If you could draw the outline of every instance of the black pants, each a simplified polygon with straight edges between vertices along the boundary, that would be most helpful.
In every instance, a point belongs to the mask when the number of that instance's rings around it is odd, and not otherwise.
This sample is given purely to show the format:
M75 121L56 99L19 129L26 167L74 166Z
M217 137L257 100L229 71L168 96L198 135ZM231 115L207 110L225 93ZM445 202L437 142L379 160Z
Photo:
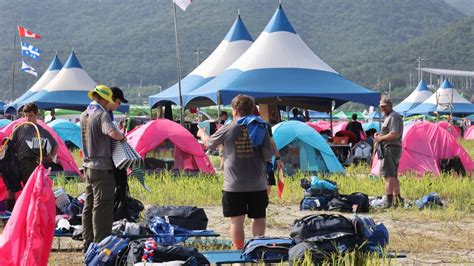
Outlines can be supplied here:
M114 209L114 222L126 218L128 218L128 214L127 199L129 195L129 189L128 182L127 173L125 169L119 169L114 167L113 172L114 177L116 186L115 190Z

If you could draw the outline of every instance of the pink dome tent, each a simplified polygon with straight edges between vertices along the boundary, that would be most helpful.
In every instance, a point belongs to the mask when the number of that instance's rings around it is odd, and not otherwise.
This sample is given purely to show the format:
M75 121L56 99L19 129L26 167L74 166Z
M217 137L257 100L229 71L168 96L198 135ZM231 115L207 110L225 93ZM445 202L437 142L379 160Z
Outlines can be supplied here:
M133 130L127 134L129 144L145 159L146 154L153 150L167 140L171 141L174 145L174 169L185 170L196 170L204 173L211 174L215 173L212 165L202 147L190 132L178 124L170 120L164 119L160 119L156 120L153 120Z
M402 148L402 154L398 173L403 174L409 172L414 172L421 176L430 172L436 175L441 175L441 170L440 160L449 159L456 157L460 157L459 158L466 172L472 172L474 169L474 163L463 147L459 144L454 136L440 125L427 122L413 123L405 127L403 135ZM371 173L375 175L379 175L379 161L376 155L372 165Z
M470 126L466 131L464 134L464 139L467 140L474 140L474 126Z
M65 172L73 173L78 175L82 174L81 173L77 166L75 161L64 142L60 138L53 129L43 122L38 120L37 124L39 125L49 132L56 141L58 145L57 159L59 164L60 164ZM14 127L19 124L26 120L22 118L14 121L9 124L9 125L5 127L0 130L0 137L9 137ZM6 197L6 188L3 182L3 179L0 178L0 200L4 200Z
M437 123L439 124L438 125L442 127L448 131L450 133L456 138L461 138L461 130L455 126L446 121L441 121Z

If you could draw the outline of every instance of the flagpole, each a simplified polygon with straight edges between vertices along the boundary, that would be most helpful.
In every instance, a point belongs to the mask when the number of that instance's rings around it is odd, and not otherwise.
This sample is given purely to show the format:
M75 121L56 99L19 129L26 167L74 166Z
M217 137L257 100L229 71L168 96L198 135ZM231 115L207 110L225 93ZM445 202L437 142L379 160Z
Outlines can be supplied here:
M15 50L17 39L16 39L18 27L18 21L17 19L14 32L13 47L13 54L12 71L12 84L11 88L12 98L12 103L15 99L14 95L15 85L15 59L16 61L15 55L16 51Z
M172 2L173 6L174 24L175 33L176 49L176 55L177 73L178 83L179 95L180 115L180 123L183 127L184 125L184 109L182 96L181 75L180 59L179 38L178 33L177 18L176 5L173 0Z

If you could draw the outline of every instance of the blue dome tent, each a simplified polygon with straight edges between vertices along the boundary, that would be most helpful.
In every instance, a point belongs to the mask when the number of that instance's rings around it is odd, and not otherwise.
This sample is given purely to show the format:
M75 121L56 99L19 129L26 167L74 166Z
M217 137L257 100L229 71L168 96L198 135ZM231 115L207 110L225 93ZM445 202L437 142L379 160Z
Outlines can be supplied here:
M211 80L223 71L237 59L250 47L253 42L253 40L246 28L239 14L236 20L224 39L205 61L204 61L193 71L181 81L182 95L184 95L198 88ZM151 108L168 103L179 105L179 90L177 82L171 87L159 93L149 97L149 103Z
M197 107L216 104L229 104L234 96L241 94L247 94L254 97L258 103L277 103L278 105L302 107L319 111L329 111L334 100L336 107L348 101L352 101L370 105L378 105L380 94L362 87L345 78L339 74L310 50L293 28L280 5L264 30L250 48L236 61L217 77L184 97L185 107Z
M277 147L285 164L297 164L298 168L304 171L327 173L344 173L345 171L343 167L336 157L326 140L315 130L306 124L298 121L286 121L278 124L272 127L273 137ZM299 154L292 154L291 148ZM299 157L299 162L294 162L294 160Z
M63 66L57 55L55 55L51 63L48 68L33 86L21 96L10 104L5 107L5 112L11 114L16 114L21 107L31 101L27 100L39 92L43 91L49 82L53 80L60 71Z
M5 110L4 107L5 107L5 103L0 101L0 114L3 114Z
M48 123L48 124L58 135L65 143L68 141L75 145L77 148L82 149L81 131L80 127L76 124L67 120L61 119L57 119L55 120Z

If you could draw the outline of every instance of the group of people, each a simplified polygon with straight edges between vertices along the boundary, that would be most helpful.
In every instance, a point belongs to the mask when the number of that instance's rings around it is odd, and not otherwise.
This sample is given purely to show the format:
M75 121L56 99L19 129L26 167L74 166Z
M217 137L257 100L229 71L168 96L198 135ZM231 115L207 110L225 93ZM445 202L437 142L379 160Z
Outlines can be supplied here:
M232 120L225 119L220 128L213 134L209 136L204 129L198 129L198 136L209 149L215 149L221 145L224 162L224 178L222 198L223 215L230 218L230 233L234 249L242 249L245 241L244 222L246 217L253 219L252 232L253 237L265 235L266 223L266 212L269 202L268 186L272 183L269 179L270 170L283 168L275 143L273 143L270 126L261 118L255 114L256 104L252 97L245 95L238 95L232 101ZM86 194L82 217L84 246L84 252L91 243L100 241L111 234L113 219L113 207L117 194L123 194L127 188L126 173L114 167L112 156L111 140L124 141L126 137L113 122L112 111L118 108L121 103L127 103L122 91L118 88L111 88L99 84L88 94L92 101L81 115L80 122L83 145L84 177L86 184ZM381 174L386 178L386 192L389 206L393 206L402 200L397 175L398 162L401 154L401 140L403 125L400 115L393 111L391 100L383 98L380 103L380 107L386 118L380 132L373 137L381 148ZM38 152L30 144L35 135L32 125L23 125L15 131L12 141L23 166L21 179L25 184L38 162ZM47 147L45 161L54 161L57 148L57 144L48 132L37 125L43 139L38 143L46 143L40 148ZM23 113L29 122L37 124L38 107L32 102L23 108ZM8 202L14 201L14 191L9 190ZM273 159L276 163L275 169L270 163Z

